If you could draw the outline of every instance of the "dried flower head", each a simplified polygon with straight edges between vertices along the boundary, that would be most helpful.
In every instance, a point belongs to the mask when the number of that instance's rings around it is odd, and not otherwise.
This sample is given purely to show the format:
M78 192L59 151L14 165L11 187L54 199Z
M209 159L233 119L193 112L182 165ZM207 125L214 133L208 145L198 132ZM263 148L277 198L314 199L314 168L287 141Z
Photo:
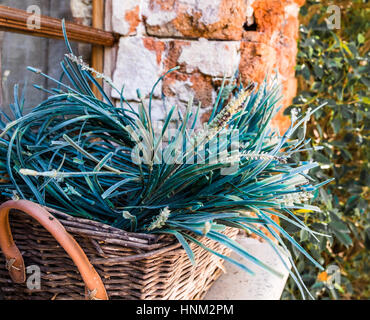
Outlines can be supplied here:
M159 229L163 227L168 219L168 218L170 215L171 211L166 206L160 213L160 214L155 217L154 217L153 221L146 230L151 231L155 229Z
M78 57L71 53L65 54L65 56L71 61L75 63L80 66L83 71L88 71L94 75L97 79L101 78L108 83L108 84L113 85L113 81L107 76L97 71L84 62L81 56Z
M226 107L221 110L208 126L208 130L211 132L213 131L217 132L221 129L225 127L228 122L235 114L241 110L245 102L248 98L256 85L253 83L249 85L249 86L239 93L238 97L233 99Z

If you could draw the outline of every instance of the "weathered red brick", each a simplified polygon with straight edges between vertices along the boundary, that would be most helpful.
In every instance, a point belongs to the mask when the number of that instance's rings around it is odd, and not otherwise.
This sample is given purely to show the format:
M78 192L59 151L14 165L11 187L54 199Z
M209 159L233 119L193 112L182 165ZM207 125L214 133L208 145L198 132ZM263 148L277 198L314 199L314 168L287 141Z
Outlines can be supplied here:
M130 34L134 34L141 20L139 14L140 8L138 5L133 9L125 12L125 19L128 23L129 25L129 29L128 33Z
M191 45L189 41L177 40L172 40L167 43L166 56L164 63L166 71L177 66L181 67L180 71L182 72L186 72L185 69L185 65L180 63L179 62L179 58L181 54L182 50L183 47Z
M284 19L284 6L281 0L256 0L252 5L254 11L254 15L257 26L257 30L265 33L270 34L279 29Z
M162 41L158 39L147 37L143 38L142 38L144 46L147 49L155 52L158 65L162 62L162 59L163 53L165 49L165 43Z
M155 36L176 37L197 38L201 37L210 39L237 40L241 39L246 15L246 1L242 0L202 0L193 5L172 0L168 1L164 0L146 0L149 2L144 9L144 16L146 29L149 34Z
M265 79L267 72L272 72L274 67L276 64L276 53L275 49L268 45L261 43L257 43L244 41L241 45L241 55L239 67L240 74L243 82L254 81L260 83Z
M213 103L213 95L214 89L212 79L212 77L196 72L189 74L183 73L178 71L174 71L166 76L163 82L163 91L166 96L171 97L177 97L179 101L186 102L192 97L194 98L194 104L196 105L200 102L202 107L205 108L211 106Z

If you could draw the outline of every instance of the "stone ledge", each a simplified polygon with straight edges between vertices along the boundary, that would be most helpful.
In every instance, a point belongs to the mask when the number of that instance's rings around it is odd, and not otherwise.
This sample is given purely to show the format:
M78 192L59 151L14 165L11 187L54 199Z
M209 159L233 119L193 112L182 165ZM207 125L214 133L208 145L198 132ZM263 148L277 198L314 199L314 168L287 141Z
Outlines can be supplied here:
M204 300L279 300L283 291L284 287L289 275L289 273L275 252L268 243L260 241L256 239L248 238L243 237L237 240L243 247L247 249L249 253L255 256L265 263L282 273L284 277L280 278L262 269L251 262L233 253L231 257L239 262L243 263L256 274L252 275L225 261L224 265L226 272L217 279L204 298ZM286 256L285 262L290 268L291 266Z

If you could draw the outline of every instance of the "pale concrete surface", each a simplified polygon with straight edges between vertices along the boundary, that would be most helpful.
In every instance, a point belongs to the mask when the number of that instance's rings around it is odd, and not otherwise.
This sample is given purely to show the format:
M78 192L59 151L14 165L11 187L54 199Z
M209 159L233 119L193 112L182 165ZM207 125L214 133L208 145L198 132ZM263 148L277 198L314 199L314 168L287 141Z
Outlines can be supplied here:
M251 275L226 261L224 265L227 272L219 277L205 296L204 300L279 300L282 293L289 274L281 261L269 244L250 238L240 238L237 240L248 252L276 270L285 275L282 279L274 275L251 262L233 253L231 257L236 260L243 263L255 273L255 275ZM288 266L291 265L286 257L285 261Z

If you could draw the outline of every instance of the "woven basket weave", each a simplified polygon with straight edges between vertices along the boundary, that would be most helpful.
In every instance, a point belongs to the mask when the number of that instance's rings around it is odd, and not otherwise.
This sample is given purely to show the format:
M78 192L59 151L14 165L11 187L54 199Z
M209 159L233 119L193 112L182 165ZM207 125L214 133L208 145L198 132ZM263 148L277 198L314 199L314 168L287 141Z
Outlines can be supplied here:
M169 299L184 300L201 299L212 284L222 272L222 266L223 260L191 243L198 265L193 266L181 245L172 236L159 236L148 234L130 233L93 221L74 217L54 210L48 209L54 216L47 219L59 221L65 229L78 243L103 282L107 295L109 299ZM11 209L9 217L12 235L18 248L24 259L25 266L37 265L41 271L41 289L28 290L26 283L14 283L9 276L9 269L17 267L9 265L4 256L0 254L0 295L5 299L84 299L86 295L85 284L80 271L65 250L45 228L37 221L26 214L27 210L22 211ZM210 248L224 255L230 255L230 250L215 242L205 238L197 237L200 241ZM235 240L237 230L228 227L223 233ZM94 292L89 291L89 298L94 298Z

